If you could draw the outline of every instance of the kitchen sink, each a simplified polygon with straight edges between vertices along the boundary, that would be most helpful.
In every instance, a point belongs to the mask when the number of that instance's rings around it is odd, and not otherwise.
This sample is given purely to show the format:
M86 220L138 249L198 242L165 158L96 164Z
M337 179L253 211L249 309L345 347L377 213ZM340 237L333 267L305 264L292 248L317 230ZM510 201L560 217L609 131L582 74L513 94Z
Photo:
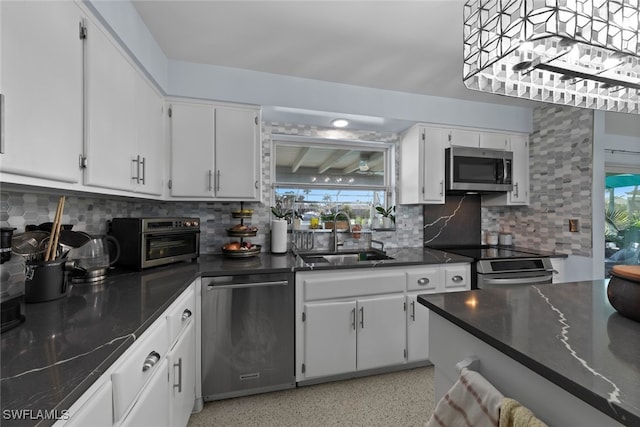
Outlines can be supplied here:
M299 253L298 255L308 264L324 264L341 265L356 264L369 261L391 260L395 258L389 256L382 252L376 251L361 251L357 252L325 253Z

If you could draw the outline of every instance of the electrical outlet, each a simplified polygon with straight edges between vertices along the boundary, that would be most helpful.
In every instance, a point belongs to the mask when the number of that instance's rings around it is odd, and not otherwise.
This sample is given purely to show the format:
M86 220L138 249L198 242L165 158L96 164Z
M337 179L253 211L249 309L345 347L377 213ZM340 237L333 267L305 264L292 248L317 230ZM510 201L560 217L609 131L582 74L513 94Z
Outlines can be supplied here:
M569 219L569 231L572 232L579 232L579 220L577 219Z

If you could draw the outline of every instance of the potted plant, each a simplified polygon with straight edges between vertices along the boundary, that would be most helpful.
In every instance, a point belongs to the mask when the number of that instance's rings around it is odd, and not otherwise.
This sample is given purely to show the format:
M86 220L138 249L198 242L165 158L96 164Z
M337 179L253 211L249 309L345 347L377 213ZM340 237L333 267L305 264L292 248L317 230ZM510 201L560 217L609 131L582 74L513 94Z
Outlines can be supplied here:
M271 220L271 253L282 254L287 253L287 230L288 220L292 215L292 211L282 209L280 205L277 203L275 207L271 207L271 211L275 218Z
M376 210L382 217L382 228L391 228L391 224L395 222L395 215L396 209L395 205L386 209L381 206L376 206Z

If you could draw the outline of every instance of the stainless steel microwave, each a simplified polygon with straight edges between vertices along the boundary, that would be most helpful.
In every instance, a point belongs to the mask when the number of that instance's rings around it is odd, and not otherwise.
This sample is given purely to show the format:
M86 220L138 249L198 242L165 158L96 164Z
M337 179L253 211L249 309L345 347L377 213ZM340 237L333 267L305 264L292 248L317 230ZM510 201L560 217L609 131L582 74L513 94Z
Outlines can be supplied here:
M513 171L513 153L510 151L469 147L461 147L456 146L445 149L445 158L446 190L450 193L475 192L480 193L512 191L513 187L512 181Z

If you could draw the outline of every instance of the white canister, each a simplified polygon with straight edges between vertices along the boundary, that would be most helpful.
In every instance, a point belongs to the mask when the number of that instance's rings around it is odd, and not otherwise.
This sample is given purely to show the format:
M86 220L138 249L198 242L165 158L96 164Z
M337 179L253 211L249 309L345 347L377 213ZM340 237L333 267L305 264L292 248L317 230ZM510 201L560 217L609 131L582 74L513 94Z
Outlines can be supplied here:
M510 246L513 245L513 235L509 233L501 233L499 236L499 241L500 245Z
M488 232L486 236L486 243L489 245L497 245L498 243L498 234L494 232Z
M273 253L282 254L287 252L287 221L282 219L275 219L271 221L271 252Z

